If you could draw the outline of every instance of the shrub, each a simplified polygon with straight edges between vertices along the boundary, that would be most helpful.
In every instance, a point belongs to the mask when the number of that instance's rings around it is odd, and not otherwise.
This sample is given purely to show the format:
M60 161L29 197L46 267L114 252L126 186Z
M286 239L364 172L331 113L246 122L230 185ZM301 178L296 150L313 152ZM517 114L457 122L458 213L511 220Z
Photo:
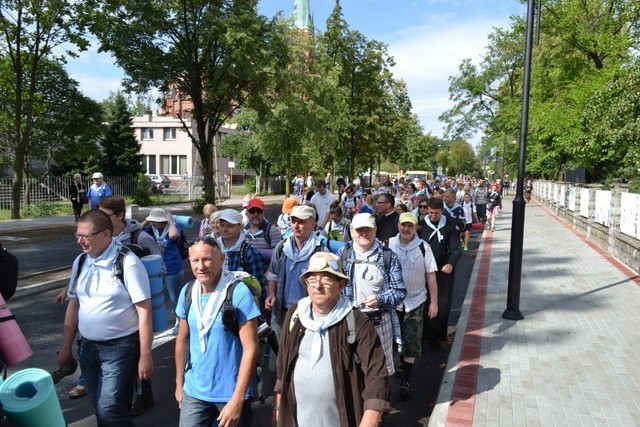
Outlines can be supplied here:
M256 191L256 179L252 177L253 178L248 178L244 180L244 186L247 193L255 193Z

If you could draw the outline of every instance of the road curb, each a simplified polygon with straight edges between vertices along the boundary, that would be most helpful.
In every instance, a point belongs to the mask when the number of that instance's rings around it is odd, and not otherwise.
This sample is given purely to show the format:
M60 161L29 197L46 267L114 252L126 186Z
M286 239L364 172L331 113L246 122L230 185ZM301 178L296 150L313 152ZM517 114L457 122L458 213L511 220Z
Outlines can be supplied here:
M37 284L20 287L17 288L15 293L12 299L18 299L27 296L37 294L65 286L69 282L70 276L45 282Z

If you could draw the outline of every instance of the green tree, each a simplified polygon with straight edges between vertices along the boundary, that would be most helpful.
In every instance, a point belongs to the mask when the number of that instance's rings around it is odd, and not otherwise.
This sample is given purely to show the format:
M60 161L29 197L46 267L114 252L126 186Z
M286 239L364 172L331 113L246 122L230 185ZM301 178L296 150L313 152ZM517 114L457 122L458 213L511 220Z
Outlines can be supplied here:
M38 119L34 125L32 147L28 158L42 160L46 167L45 174L70 174L89 171L93 165L97 166L98 150L95 142L102 134L102 110L100 105L80 92L78 83L70 78L62 66L54 61L47 60L42 62L37 88L39 94L38 109ZM95 163L89 162L95 158Z
M640 64L636 64L622 68L609 83L599 90L590 98L582 118L582 128L583 132L576 149L577 159L581 165L586 166L590 176L594 179L602 181L613 178L625 180L637 179L640 166Z
M7 85L9 89L5 101L10 110L9 125L11 131L5 143L13 154L12 165L14 180L12 191L11 218L20 218L21 190L33 141L35 124L38 119L39 109L37 105L39 98L37 87L43 61L50 57L53 49L62 46L84 49L87 43L81 36L83 30L77 17L77 8L82 7L82 3L62 0L45 0L34 2L23 0L5 0L0 3L0 57L8 56L11 66L11 82ZM73 51L68 51L66 55L73 55ZM57 58L60 62L64 58Z
M391 150L396 140L389 133L389 124L396 121L399 115L406 114L408 97L404 98L403 84L393 81L390 69L393 65L393 59L388 55L386 45L377 41L368 39L358 31L350 30L343 17L341 6L337 3L327 22L327 30L319 39L316 56L313 64L318 75L328 76L332 79L327 86L335 85L339 89L334 96L317 97L318 108L327 111L332 111L335 119L335 132L328 123L321 126L325 138L314 138L314 145L320 153L332 153L334 159L345 164L339 164L338 173L353 176L358 172L378 165ZM338 106L324 104L337 97Z
M240 106L253 108L261 114L271 108L270 95L277 92L278 74L288 60L284 32L276 19L269 21L257 13L257 0L241 0L232 2L196 0L187 2L177 2L164 0L142 3L137 0L94 0L89 3L93 11L91 28L101 42L101 50L112 52L129 77L128 87L136 92L142 92L152 87L166 88L172 83L182 95L190 97L193 107L188 113L194 120L193 132L184 126L200 157L204 181L205 200L215 203L215 168L213 154L214 138L219 128Z
M117 94L114 98L114 105L112 110L106 118L107 123L104 135L101 141L102 151L102 159L101 169L106 175L115 176L126 176L135 175L144 172L141 162L140 147L142 145L137 142L133 128L133 120L127 104L127 99L121 94Z

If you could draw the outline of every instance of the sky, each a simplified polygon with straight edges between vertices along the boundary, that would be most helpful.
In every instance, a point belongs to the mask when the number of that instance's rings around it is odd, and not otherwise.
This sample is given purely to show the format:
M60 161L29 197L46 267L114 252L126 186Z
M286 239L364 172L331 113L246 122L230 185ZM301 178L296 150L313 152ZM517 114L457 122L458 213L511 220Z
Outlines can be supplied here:
M506 28L510 26L510 15L526 15L526 5L517 0L340 0L343 16L351 29L359 31L367 37L387 44L389 53L395 60L396 64L392 69L395 78L406 82L413 109L419 119L424 131L439 137L443 137L443 124L436 118L454 105L448 95L449 77L456 74L458 67L464 58L470 58L475 64L480 62L488 42L487 37L495 27ZM67 70L71 77L78 81L84 94L98 101L105 99L110 93L118 90L124 74L110 55L97 53L97 41L92 37L92 47L75 59L68 59ZM310 0L314 23L318 30L324 31L325 23L335 4L335 0ZM259 10L261 14L270 17L281 11L288 17L292 13L294 0L260 0ZM471 139L475 143L479 141L479 135Z

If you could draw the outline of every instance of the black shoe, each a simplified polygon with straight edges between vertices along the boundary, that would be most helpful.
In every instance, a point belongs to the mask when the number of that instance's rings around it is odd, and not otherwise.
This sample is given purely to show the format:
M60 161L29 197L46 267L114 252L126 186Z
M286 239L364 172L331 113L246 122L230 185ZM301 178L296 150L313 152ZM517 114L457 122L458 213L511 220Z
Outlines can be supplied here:
M131 415L133 417L137 417L143 413L149 408L154 405L154 398L152 392L147 394L141 394L137 395L136 399L133 405L132 404Z
M408 400L410 393L410 386L408 381L404 380L399 380L398 383L398 393L401 399L404 401Z

